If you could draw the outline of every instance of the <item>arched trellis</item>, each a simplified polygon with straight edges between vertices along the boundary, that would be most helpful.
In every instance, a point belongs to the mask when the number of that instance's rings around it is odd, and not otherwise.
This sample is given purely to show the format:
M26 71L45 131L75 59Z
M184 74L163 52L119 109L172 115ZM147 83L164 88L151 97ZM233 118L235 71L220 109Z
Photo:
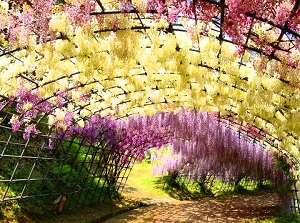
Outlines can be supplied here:
M224 180L231 182L241 176L253 181L270 180L275 189L285 183L283 170L276 170L273 156L255 138L264 138L265 136L249 130L238 124L234 124L232 119L228 124L215 115L182 110L178 113L158 113L153 116L133 116L126 118L128 122L120 120L114 120L106 117L102 118L96 115L92 116L81 130L76 124L68 126L64 131L51 131L46 135L32 131L27 139L28 130L20 128L16 133L12 133L12 128L6 126L7 121L11 119L10 107L6 107L1 114L3 118L0 127L2 131L1 168L2 179L0 181L2 190L1 195L1 203L28 198L32 201L42 199L41 208L47 212L47 207L57 196L60 200L67 197L69 205L76 205L91 204L102 201L112 196L114 192L121 191L134 162L143 158L148 149L154 147L160 147L167 144L173 145L174 149L187 154L185 162L194 163L198 166L208 165L209 170L194 172L194 174L216 174ZM297 189L293 187L294 198L287 208L294 210L298 209ZM41 128L48 125L41 119L35 124ZM201 159L212 163L206 164L199 163ZM190 146L199 142L198 146ZM217 162L224 163L216 166ZM24 143L20 142L24 138Z
M48 119L51 126L59 120L60 115L64 115L69 111L75 111L75 121L83 120L100 109L103 115L110 113L119 116L133 113L152 114L159 110L175 110L181 106L190 109L213 111L220 111L221 116L230 114L237 119L268 132L266 140L272 140L272 145L287 151L288 156L297 166L299 129L296 122L299 116L297 101L299 97L297 71L298 45L297 18L299 1L284 4L284 1L270 2L265 6L256 3L240 4L236 1L200 1L186 4L185 11L179 9L181 3L150 2L146 9L147 13L143 13L129 3L113 5L98 1L94 12L91 0L81 4L66 5L65 10L83 8L78 15L86 15L82 21L69 13L71 20L63 14L56 13L49 22L51 31L57 31L60 35L47 42L45 33L39 33L40 40L45 44L38 44L34 35L28 35L30 41L23 42L20 36L14 39L12 31L20 27L11 22L9 28L10 43L16 43L22 46L15 51L10 44L2 49L1 86L3 109L10 105L12 98L16 99L17 115L10 120L15 127L22 124L27 132L32 131L29 135L35 134L30 121L27 127L25 121L33 117L30 113L40 112L48 114L51 110L42 110L46 102L68 103L69 106L58 106ZM20 100L23 89L32 91L42 103L28 100L26 104ZM32 27L42 21L43 15L40 19L36 17L30 22L22 26L25 30L37 31ZM169 20L162 20L154 24L153 16L156 12L160 16L167 16ZM276 10L284 12L284 22L280 21L280 13L272 13L272 6ZM34 11L38 12L37 2L26 2ZM187 28L191 34L190 41L184 39ZM2 6L1 15L11 18ZM68 124L63 122L61 126L55 126L56 131ZM64 11L64 7L58 7L60 11ZM35 111L33 105L37 107L41 106ZM184 16L190 18L184 21ZM92 20L93 16L99 20Z

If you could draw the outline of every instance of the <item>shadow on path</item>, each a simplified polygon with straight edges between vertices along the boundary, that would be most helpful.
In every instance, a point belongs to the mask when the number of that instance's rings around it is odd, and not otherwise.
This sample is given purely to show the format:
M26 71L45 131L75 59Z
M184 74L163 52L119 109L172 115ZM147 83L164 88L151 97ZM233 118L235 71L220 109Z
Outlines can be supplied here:
M274 215L274 211L278 210L280 206L280 201L277 195L273 193L266 193L258 195L234 195L221 198L204 198L194 201L172 201L163 203L159 202L156 205L152 205L137 209L127 212L105 221L105 223L124 223L131 222L138 223L147 222L151 223L168 222L218 222L222 223L229 222L254 222L257 220L262 220L270 217Z

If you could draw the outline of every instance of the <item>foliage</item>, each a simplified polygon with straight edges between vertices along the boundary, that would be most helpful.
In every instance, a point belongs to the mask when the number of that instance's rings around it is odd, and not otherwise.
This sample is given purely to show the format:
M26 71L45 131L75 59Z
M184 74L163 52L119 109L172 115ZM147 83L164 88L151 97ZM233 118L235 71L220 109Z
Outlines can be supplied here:
M278 192L282 195L284 200L288 200L292 190L296 188L296 180L294 174L293 176L294 169L294 165L292 162L288 162L287 158L285 157L283 153L277 152L274 154L274 158L276 163L276 168L282 170L284 173L286 178L287 178L285 182L278 188ZM288 203L286 205L288 206L289 205L289 201L285 201Z
M165 183L163 189L172 197L176 199L183 200L197 199L205 197L221 197L234 194L236 195L241 194L256 194L273 191L271 183L267 181L260 182L258 181L254 181L250 179L244 178L237 184L226 182L212 176L208 176L206 181L197 181L190 179L186 176L181 175L175 178L171 175L167 175L162 177L161 181ZM264 187L261 187L260 183L263 183Z
M275 218L273 222L278 223L298 223L300 222L300 218L299 214L291 213L288 214L280 212L276 214L275 213Z

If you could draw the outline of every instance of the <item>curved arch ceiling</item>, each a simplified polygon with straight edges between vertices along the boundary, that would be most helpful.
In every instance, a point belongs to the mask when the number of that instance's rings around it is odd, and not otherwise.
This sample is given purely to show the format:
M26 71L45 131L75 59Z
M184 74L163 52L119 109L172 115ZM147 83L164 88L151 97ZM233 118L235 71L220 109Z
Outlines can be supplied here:
M128 3L121 6L128 13L120 14L120 5L102 1L72 1L64 7L51 5L51 0L41 8L42 1L24 2L23 11L14 11L14 4L9 8L5 1L1 1L0 15L8 22L0 24L3 30L8 27L8 32L3 32L0 59L0 92L5 106L6 99L17 95L21 88L35 91L42 100L46 99L55 104L67 95L72 101L67 108L57 108L54 115L63 110L74 110L80 119L95 113L115 115L121 117L130 114L153 114L158 111L175 111L182 107L199 111L220 112L221 117L229 115L246 124L255 126L268 133L273 139L274 145L285 150L294 157L299 157L299 144L300 129L298 122L300 115L298 101L300 96L298 71L299 45L298 22L297 18L299 1L269 1L264 6L254 0L247 3L231 0L221 1L173 2L149 1L147 10L142 2L133 2L133 6ZM49 25L49 30L42 26L43 22ZM46 39L47 33L51 33L51 39ZM15 21L23 21L19 26ZM13 34L19 30L18 36ZM46 22L42 18L49 18ZM40 17L35 16L40 12Z

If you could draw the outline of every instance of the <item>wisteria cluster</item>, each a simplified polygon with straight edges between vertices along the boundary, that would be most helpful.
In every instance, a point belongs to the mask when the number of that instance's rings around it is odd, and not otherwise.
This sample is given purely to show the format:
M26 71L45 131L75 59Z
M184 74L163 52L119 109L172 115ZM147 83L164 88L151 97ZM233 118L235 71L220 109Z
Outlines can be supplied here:
M3 6L10 3L10 12L8 20L8 28L7 26L9 41L12 43L18 43L19 46L24 46L28 41L34 33L38 34L39 39L38 40L42 42L46 41L49 34L49 23L52 12L56 1L52 0L47 0L37 1L37 0L32 2L28 1L2 1Z
M76 109L70 110L70 104L66 103L68 94L58 94L61 100L55 101L47 100L39 95L37 91L21 86L14 97L7 100L6 108L3 104L2 109L15 106L15 113L10 120L13 132L22 131L24 140L29 140L39 134L36 124L38 116L47 116L49 128L55 130L49 138L49 148L54 149L56 140L63 140L75 137L82 139L84 144L100 145L109 148L116 161L124 164L129 163L133 160L142 160L150 148L160 148L167 145L171 146L172 151L167 153L154 153L152 157L155 161L154 172L164 175L173 172L183 173L197 179L209 174L217 176L223 180L233 181L245 177L255 180L267 179L279 185L282 181L284 176L282 170L276 170L273 154L255 139L249 138L248 134L257 139L264 139L264 135L259 135L258 129L249 125L239 129L234 129L220 119L216 113L197 112L192 110L181 109L178 113L168 112L159 112L152 116L133 115L125 118L119 119L114 116L102 116L95 114L85 120L76 113ZM293 163L286 161L293 172ZM238 131L242 129L248 132Z
M256 180L270 180L276 185L282 184L284 177L283 170L277 170L273 154L257 141L248 137L247 133L237 131L233 129L225 123L217 119L215 115L203 112L181 111L177 114L169 113L160 113L154 116L158 126L164 126L173 132L172 150L167 152L154 152L152 155L152 160L155 165L153 171L156 174L165 175L169 173L179 173L187 175L196 180L207 175L213 175L223 180L233 182L238 179L245 178ZM290 171L294 165L290 162Z
M155 128L149 121L149 116L131 116L126 119L118 119L112 116L106 116L102 117L96 114L83 121L78 115L75 110L70 110L66 107L67 95L59 94L58 101L42 98L37 91L20 86L14 97L2 102L1 110L15 107L15 111L11 110L14 114L12 115L10 120L12 132L23 131L23 140L29 140L39 134L39 129L37 128L38 120L42 117L46 117L50 129L55 129L49 138L49 148L54 150L55 141L69 139L73 137L77 137L82 139L84 144L88 143L93 145L100 144L105 147L109 147L114 154L120 154L123 162L129 162L131 157L138 160L145 158L145 154L148 149L154 147L158 149L169 142L169 138L162 128ZM42 134L47 134L47 132L42 132Z
M89 23L92 19L92 17L90 14L91 12L95 10L95 6L96 2L92 0L87 0L82 3L79 1L75 1L71 2L74 3L66 7L66 10L75 25L82 26L85 24Z
M61 107L59 91L72 95L72 99L78 105L87 108L79 114L83 118L91 115L99 108L112 107L120 116L128 113L153 114L160 109L158 104L172 104L176 107L194 108L198 110L220 111L222 115L233 114L237 119L266 130L279 141L280 146L298 158L300 129L297 124L300 114L298 109L299 83L297 31L298 27L289 22L283 23L298 14L298 4L294 1L258 1L244 2L239 0L213 1L136 1L119 3L104 1L85 0L79 1L13 1L1 0L0 5L0 41L1 49L0 72L0 98L9 97L14 94L21 79L46 97L57 96L55 107ZM63 110L53 112L60 117L51 117L50 121L64 132L75 114ZM144 5L149 16L139 20L139 5ZM84 103L79 99L81 94L93 94L93 101ZM18 129L22 122L19 118L13 117L14 129ZM243 58L234 52L240 48L230 42L242 45ZM70 85L81 85L81 92L71 91ZM276 59L271 61L255 52L267 55L272 54ZM27 123L30 128L27 136L35 132L31 123ZM244 53L244 45L254 47ZM26 109L32 105L29 103L22 107ZM61 118L67 113L68 119Z
M137 116L128 118L128 120L116 120L112 117L107 116L101 117L97 115L92 115L86 122L83 128L73 124L69 126L62 136L64 137L74 135L84 140L84 143L99 144L109 148L116 155L121 158L120 162L127 163L133 161L140 161L144 158L149 148L159 148L168 143L170 139L165 134L164 129L156 129L149 125L136 126L138 122L143 122L148 117Z
M45 41L49 31L49 23L53 14L58 13L65 12L75 26L84 26L92 21L91 13L98 10L103 10L105 6L110 9L118 9L124 12L134 9L153 13L157 12L160 17L166 17L170 23L184 17L201 21L208 23L217 18L221 21L222 30L234 42L240 45L245 44L245 35L248 31L249 27L261 26L262 21L268 21L276 26L286 26L292 30L299 32L299 14L298 5L295 0L291 1L276 0L260 1L227 0L218 2L202 0L196 1L174 1L151 0L147 1L135 1L131 3L124 1L120 4L112 4L106 1L87 0L81 1L58 1L60 4L55 1L40 0L26 1L12 1L2 0L1 5L2 13L0 13L2 17L1 21L8 21L2 24L1 30L8 29L9 37L10 41L22 43L33 33L38 34L41 41ZM264 47L267 54L271 54L276 48L269 43L267 39L257 38L259 35L254 35L252 40L258 45ZM205 25L200 32L206 32ZM279 46L285 49L283 41ZM103 23L104 19L96 18ZM252 19L253 15L256 19ZM295 37L297 41L299 37Z
M12 128L12 132L17 132L23 124L26 126L24 131L23 138L27 140L32 136L34 137L37 132L35 125L30 121L36 119L39 114L48 114L52 110L52 106L50 102L40 97L39 92L27 89L22 84L13 97L5 101L3 101L0 110L10 106L13 107L15 106L15 109L18 115L13 115L10 121Z
M103 117L93 115L87 121L83 128L76 126L76 134L81 137L88 142L93 144L98 143L108 147L112 150L114 154L119 154L122 158L122 162L126 163L130 161L130 158L134 158L134 160L140 161L145 158L147 151L151 148L159 148L168 143L169 139L165 133L162 128L154 128L150 125L147 125L147 120L149 117L138 116L134 116L130 117L126 120L122 120L120 119L116 120L109 116Z

